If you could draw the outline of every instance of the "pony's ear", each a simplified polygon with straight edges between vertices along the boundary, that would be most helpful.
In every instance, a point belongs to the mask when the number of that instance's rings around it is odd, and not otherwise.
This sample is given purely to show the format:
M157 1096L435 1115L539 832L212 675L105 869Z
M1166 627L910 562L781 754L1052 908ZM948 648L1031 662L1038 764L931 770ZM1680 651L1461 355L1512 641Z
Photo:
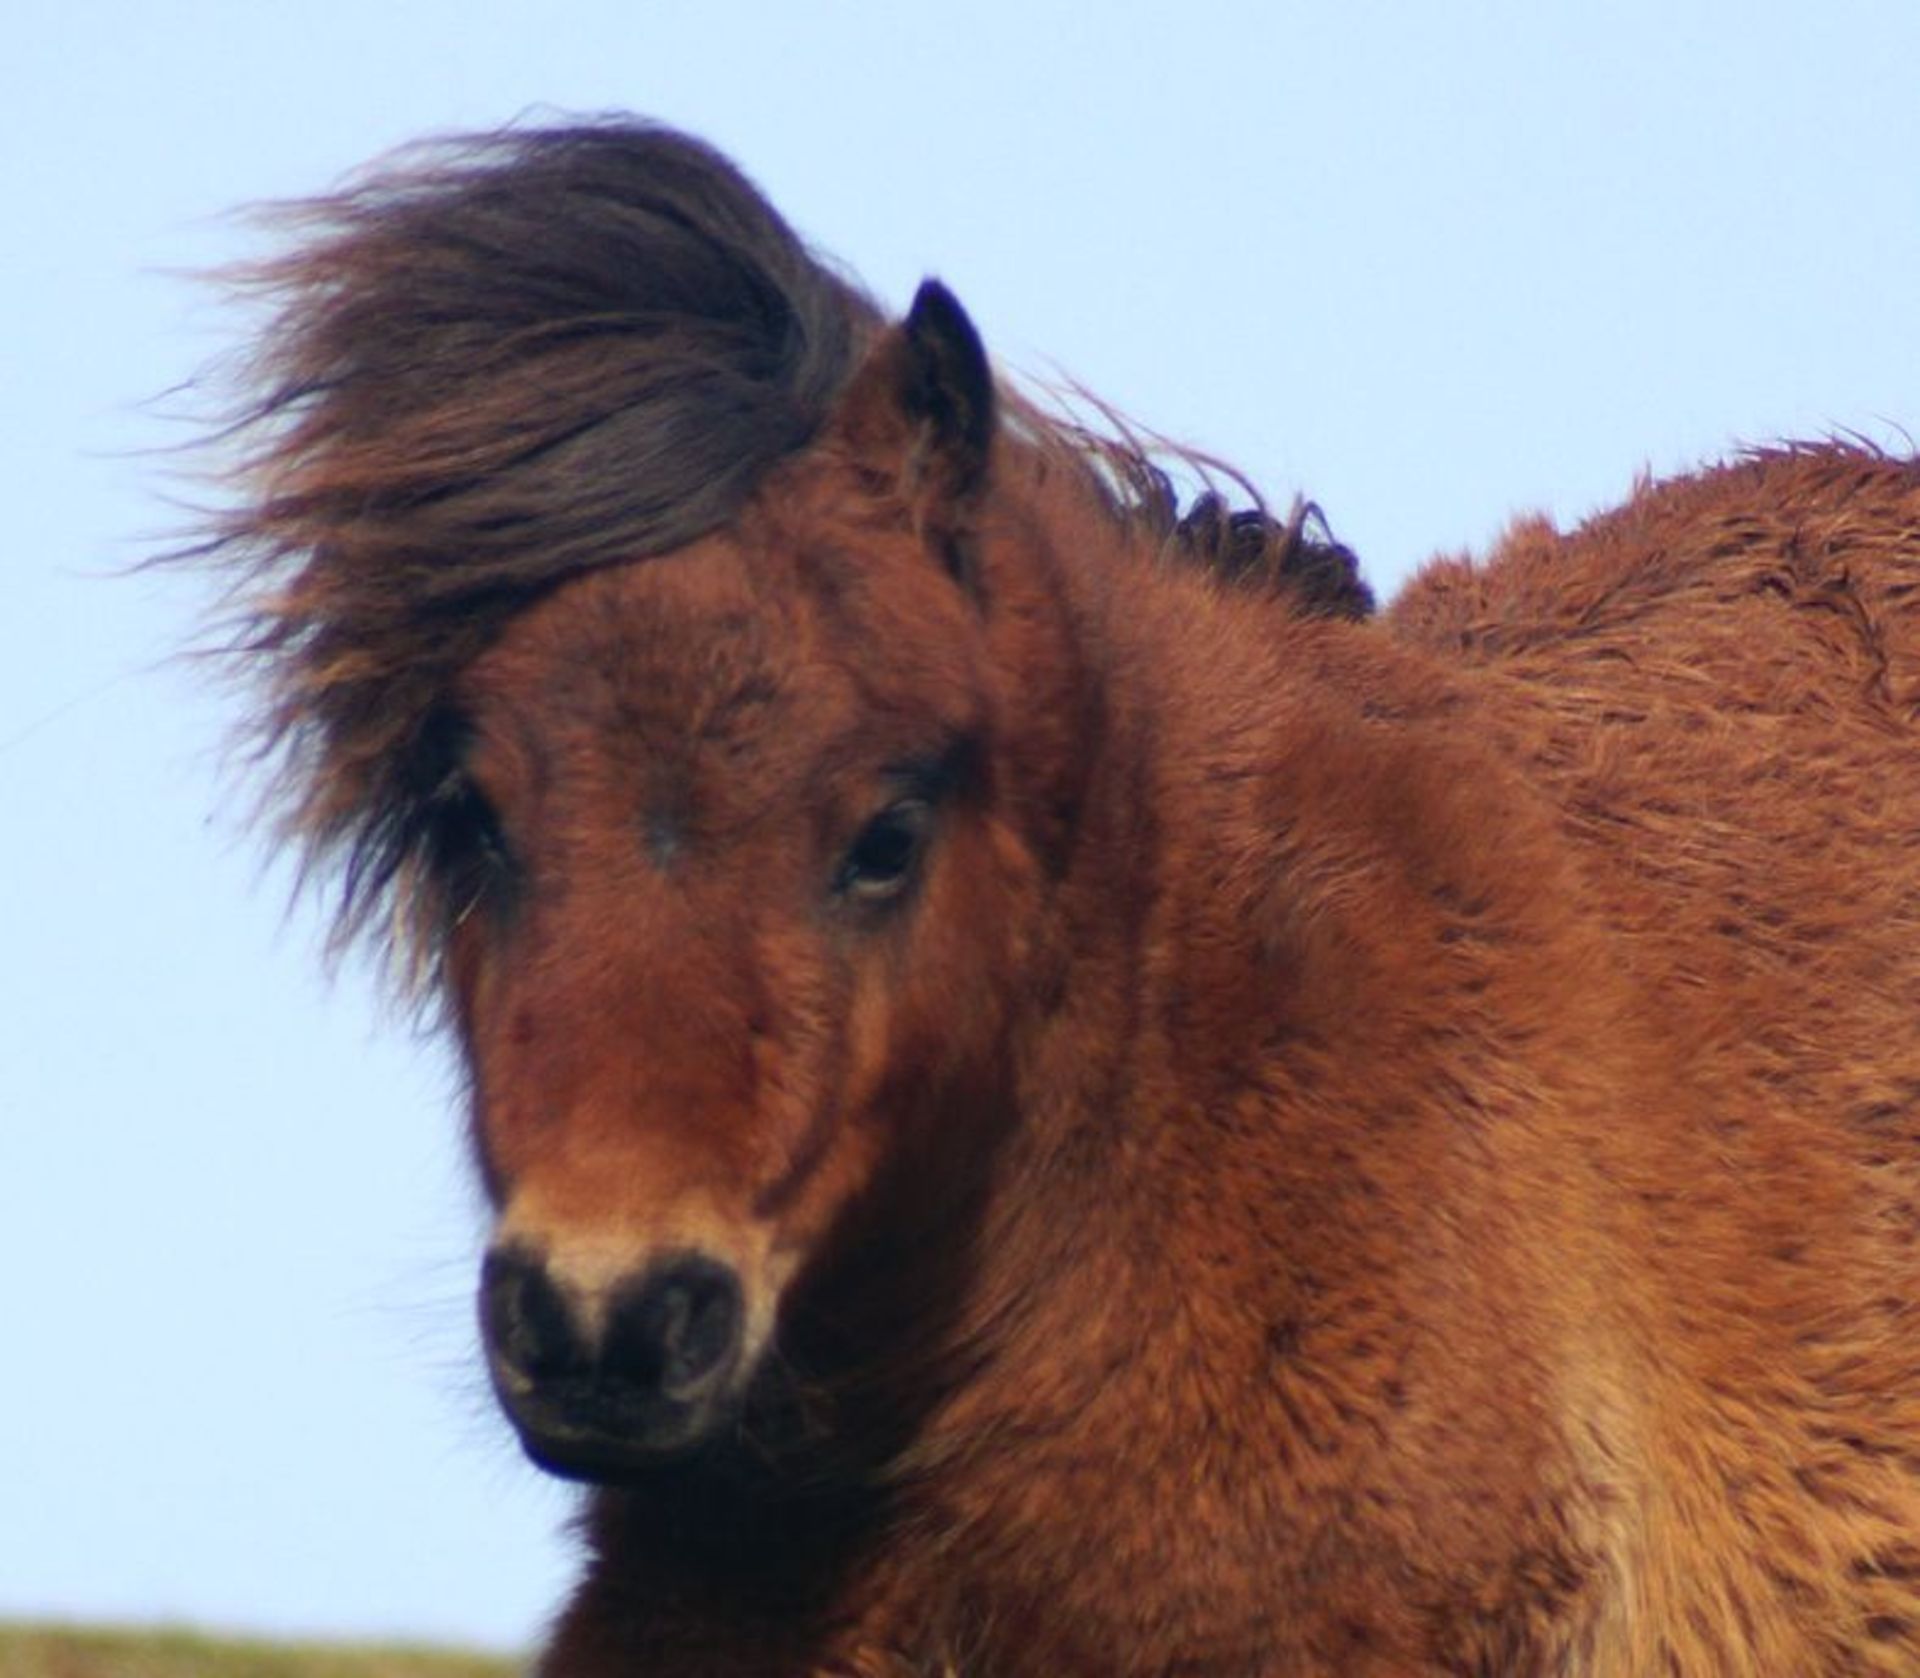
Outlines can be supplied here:
M901 330L905 352L900 395L904 412L924 426L929 463L939 469L948 493L964 499L974 494L983 484L996 416L991 370L978 333L957 299L940 281L928 279L921 284Z
M936 280L922 283L904 321L877 342L845 392L838 426L848 446L867 464L905 486L923 522L950 532L964 522L964 511L984 487L996 418L992 372L977 331L955 296Z

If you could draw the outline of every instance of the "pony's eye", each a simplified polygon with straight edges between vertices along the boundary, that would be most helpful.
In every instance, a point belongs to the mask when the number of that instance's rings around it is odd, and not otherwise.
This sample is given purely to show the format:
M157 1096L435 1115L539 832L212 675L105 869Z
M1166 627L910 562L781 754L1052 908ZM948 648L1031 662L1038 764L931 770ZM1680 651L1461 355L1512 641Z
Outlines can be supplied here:
M873 901L895 896L909 883L931 827L932 806L924 799L906 799L887 807L869 821L844 857L835 884L843 895Z

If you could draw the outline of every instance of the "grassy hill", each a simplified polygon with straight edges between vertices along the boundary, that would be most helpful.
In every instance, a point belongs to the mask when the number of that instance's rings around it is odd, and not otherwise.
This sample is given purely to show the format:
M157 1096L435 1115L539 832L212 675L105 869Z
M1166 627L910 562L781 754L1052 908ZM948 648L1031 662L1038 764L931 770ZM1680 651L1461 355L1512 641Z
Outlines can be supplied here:
M54 1626L0 1625L0 1678L514 1678L525 1669L520 1663L500 1657L425 1648L278 1643L218 1638L185 1631L100 1630Z

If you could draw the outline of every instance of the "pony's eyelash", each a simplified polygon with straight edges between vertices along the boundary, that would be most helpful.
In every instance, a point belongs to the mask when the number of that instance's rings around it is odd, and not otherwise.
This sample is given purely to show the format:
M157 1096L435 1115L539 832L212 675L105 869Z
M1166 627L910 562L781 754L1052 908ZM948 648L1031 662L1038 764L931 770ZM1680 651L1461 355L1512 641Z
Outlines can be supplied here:
M882 778L897 786L899 798L917 800L936 807L943 802L966 781L978 758L980 747L978 740L971 734L963 734L951 740L938 750L893 762L883 772Z
M450 773L429 800L423 815L422 849L428 871L438 883L446 903L450 927L464 923L481 904L494 897L516 872L516 863L494 807L465 774Z

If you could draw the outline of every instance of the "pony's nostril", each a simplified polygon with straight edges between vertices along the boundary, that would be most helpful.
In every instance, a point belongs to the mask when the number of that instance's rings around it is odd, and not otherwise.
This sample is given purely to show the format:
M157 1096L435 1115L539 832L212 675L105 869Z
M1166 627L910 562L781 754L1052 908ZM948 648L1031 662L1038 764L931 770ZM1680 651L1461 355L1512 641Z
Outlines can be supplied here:
M741 1286L732 1269L703 1257L688 1255L663 1263L615 1298L600 1366L609 1376L677 1398L689 1397L707 1381L730 1365L741 1336L743 1314Z
M483 1265L481 1296L482 1331L497 1361L528 1380L539 1381L582 1369L588 1361L587 1350L565 1298L540 1261L521 1250L510 1248L489 1253Z

